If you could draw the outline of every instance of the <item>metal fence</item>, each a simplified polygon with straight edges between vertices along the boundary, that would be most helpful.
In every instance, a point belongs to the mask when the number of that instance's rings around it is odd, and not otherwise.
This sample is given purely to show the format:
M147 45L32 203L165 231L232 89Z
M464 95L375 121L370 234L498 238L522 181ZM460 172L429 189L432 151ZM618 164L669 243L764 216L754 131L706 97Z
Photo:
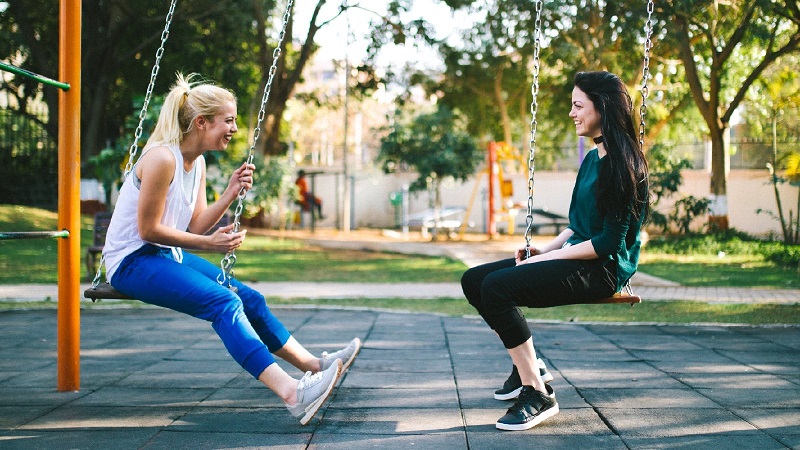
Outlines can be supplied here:
M3 183L3 187L0 191L0 203L34 206L54 210L57 206L57 157L58 159L56 138L47 133L46 127L49 116L44 105L28 106L28 111L23 113L7 107L0 109L0 179Z

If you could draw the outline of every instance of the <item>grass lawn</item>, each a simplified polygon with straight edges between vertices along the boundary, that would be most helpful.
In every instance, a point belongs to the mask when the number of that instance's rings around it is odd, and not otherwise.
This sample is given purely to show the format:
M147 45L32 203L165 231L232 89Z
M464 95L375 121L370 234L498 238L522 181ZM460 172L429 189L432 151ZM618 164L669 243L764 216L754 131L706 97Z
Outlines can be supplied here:
M800 305L755 304L715 305L698 302L678 301L646 301L632 307L628 305L575 305L541 309L523 309L526 318L533 320L578 322L626 322L683 324L694 323L739 324L759 325L772 324L800 324ZM453 316L477 316L475 310L462 298L411 299L395 298L370 299L366 298L328 300L298 298L292 299L270 297L266 300L270 306L299 306L373 308L400 311L442 314ZM56 303L52 301L18 303L0 301L0 310L27 308L56 308ZM82 307L89 308L114 306L139 307L151 307L137 301L102 301L98 303L83 302Z
M234 276L245 281L331 281L354 282L458 282L467 266L461 262L449 258L418 256L350 250L327 250L310 246L299 240L269 238L263 236L249 235L241 248L236 251L237 261L234 267ZM0 284L57 283L57 239L37 239L33 240L0 240ZM55 230L57 226L57 215L53 212L27 207L0 205L0 231L24 231ZM88 279L83 259L92 238L92 218L86 215L82 220L81 243L81 272L83 281ZM219 266L222 254L202 253L199 255Z
M797 270L778 267L774 264L765 260L761 255L728 255L720 257L716 255L678 255L652 252L645 250L640 257L639 271L651 275L680 283L685 286L713 286L746 287L773 289L800 289L800 274Z
M320 281L392 283L405 282L459 282L461 276L468 267L462 262L448 258L419 256L391 253L338 249L333 250L310 246L300 240L286 239L282 240L260 236L248 235L242 247L236 251L237 261L234 267L235 277L244 281ZM221 255L200 253L201 256L219 265Z
M328 250L310 246L300 240L280 239L251 235L236 253L238 258L234 270L239 279L247 281L328 281L351 282L458 282L466 267L463 263L446 258L417 256L350 250ZM800 324L800 305L712 305L695 302L658 302L645 300L641 305L580 305L525 311L527 318L543 320L615 322L786 324ZM640 271L675 281L688 286L712 286L716 285L779 288L800 288L797 272L778 269L757 255L731 256L675 255L644 250ZM55 283L57 276L57 241L53 239L0 241L0 285L20 283ZM269 298L271 305L333 305L349 307L363 307L457 315L476 315L474 311L463 298L423 299L349 299L326 300ZM32 208L0 205L0 231L56 230L56 213ZM14 308L54 308L56 303L46 301L21 304L0 301L0 310ZM81 259L91 239L91 217L83 217ZM83 303L84 307L103 307L110 304L142 307L141 302L101 302L97 304ZM201 255L218 265L222 255Z

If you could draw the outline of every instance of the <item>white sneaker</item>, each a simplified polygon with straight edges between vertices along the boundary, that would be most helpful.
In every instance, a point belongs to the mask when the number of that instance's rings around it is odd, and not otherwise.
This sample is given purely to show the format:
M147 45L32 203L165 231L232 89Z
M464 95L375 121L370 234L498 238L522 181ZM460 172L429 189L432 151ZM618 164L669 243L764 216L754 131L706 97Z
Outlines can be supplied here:
M343 364L342 372L346 371L351 365L359 352L362 345L360 339L356 337L344 348L330 354L323 352L320 361L322 370L327 369L336 359L340 359Z
M314 373L308 372L300 379L297 389L297 402L294 406L286 404L286 407L293 416L299 419L301 425L306 425L313 417L328 397L332 391L342 373L342 363L340 359L335 359L326 370Z

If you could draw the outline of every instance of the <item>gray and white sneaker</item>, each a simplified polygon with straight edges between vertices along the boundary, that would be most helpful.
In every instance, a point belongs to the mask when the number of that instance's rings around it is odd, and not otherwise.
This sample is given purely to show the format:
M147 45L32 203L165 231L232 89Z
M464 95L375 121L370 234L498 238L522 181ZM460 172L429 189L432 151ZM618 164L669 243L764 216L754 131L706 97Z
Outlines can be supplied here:
M314 373L308 372L299 380L297 391L297 402L294 406L286 404L286 407L293 416L299 419L301 425L306 425L313 417L325 401L329 396L340 377L342 372L342 363L340 359L335 359L326 370Z
M328 368L336 359L340 359L343 364L342 372L346 371L352 364L360 350L362 345L360 339L356 337L344 348L332 353L323 352L320 359L321 365L321 369L324 370Z

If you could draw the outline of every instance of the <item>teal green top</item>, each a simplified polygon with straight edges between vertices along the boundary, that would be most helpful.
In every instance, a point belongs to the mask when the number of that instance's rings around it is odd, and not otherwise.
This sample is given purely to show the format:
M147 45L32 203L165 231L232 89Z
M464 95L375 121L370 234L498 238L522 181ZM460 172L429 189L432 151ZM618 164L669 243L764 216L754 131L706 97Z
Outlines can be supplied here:
M575 233L566 241L572 245L591 240L595 251L601 259L614 259L617 264L617 291L621 290L637 269L641 243L640 232L644 218L642 214L637 220L631 212L622 220L614 220L608 217L600 217L595 194L602 160L596 148L587 154L579 170L572 196L569 212L569 228Z

